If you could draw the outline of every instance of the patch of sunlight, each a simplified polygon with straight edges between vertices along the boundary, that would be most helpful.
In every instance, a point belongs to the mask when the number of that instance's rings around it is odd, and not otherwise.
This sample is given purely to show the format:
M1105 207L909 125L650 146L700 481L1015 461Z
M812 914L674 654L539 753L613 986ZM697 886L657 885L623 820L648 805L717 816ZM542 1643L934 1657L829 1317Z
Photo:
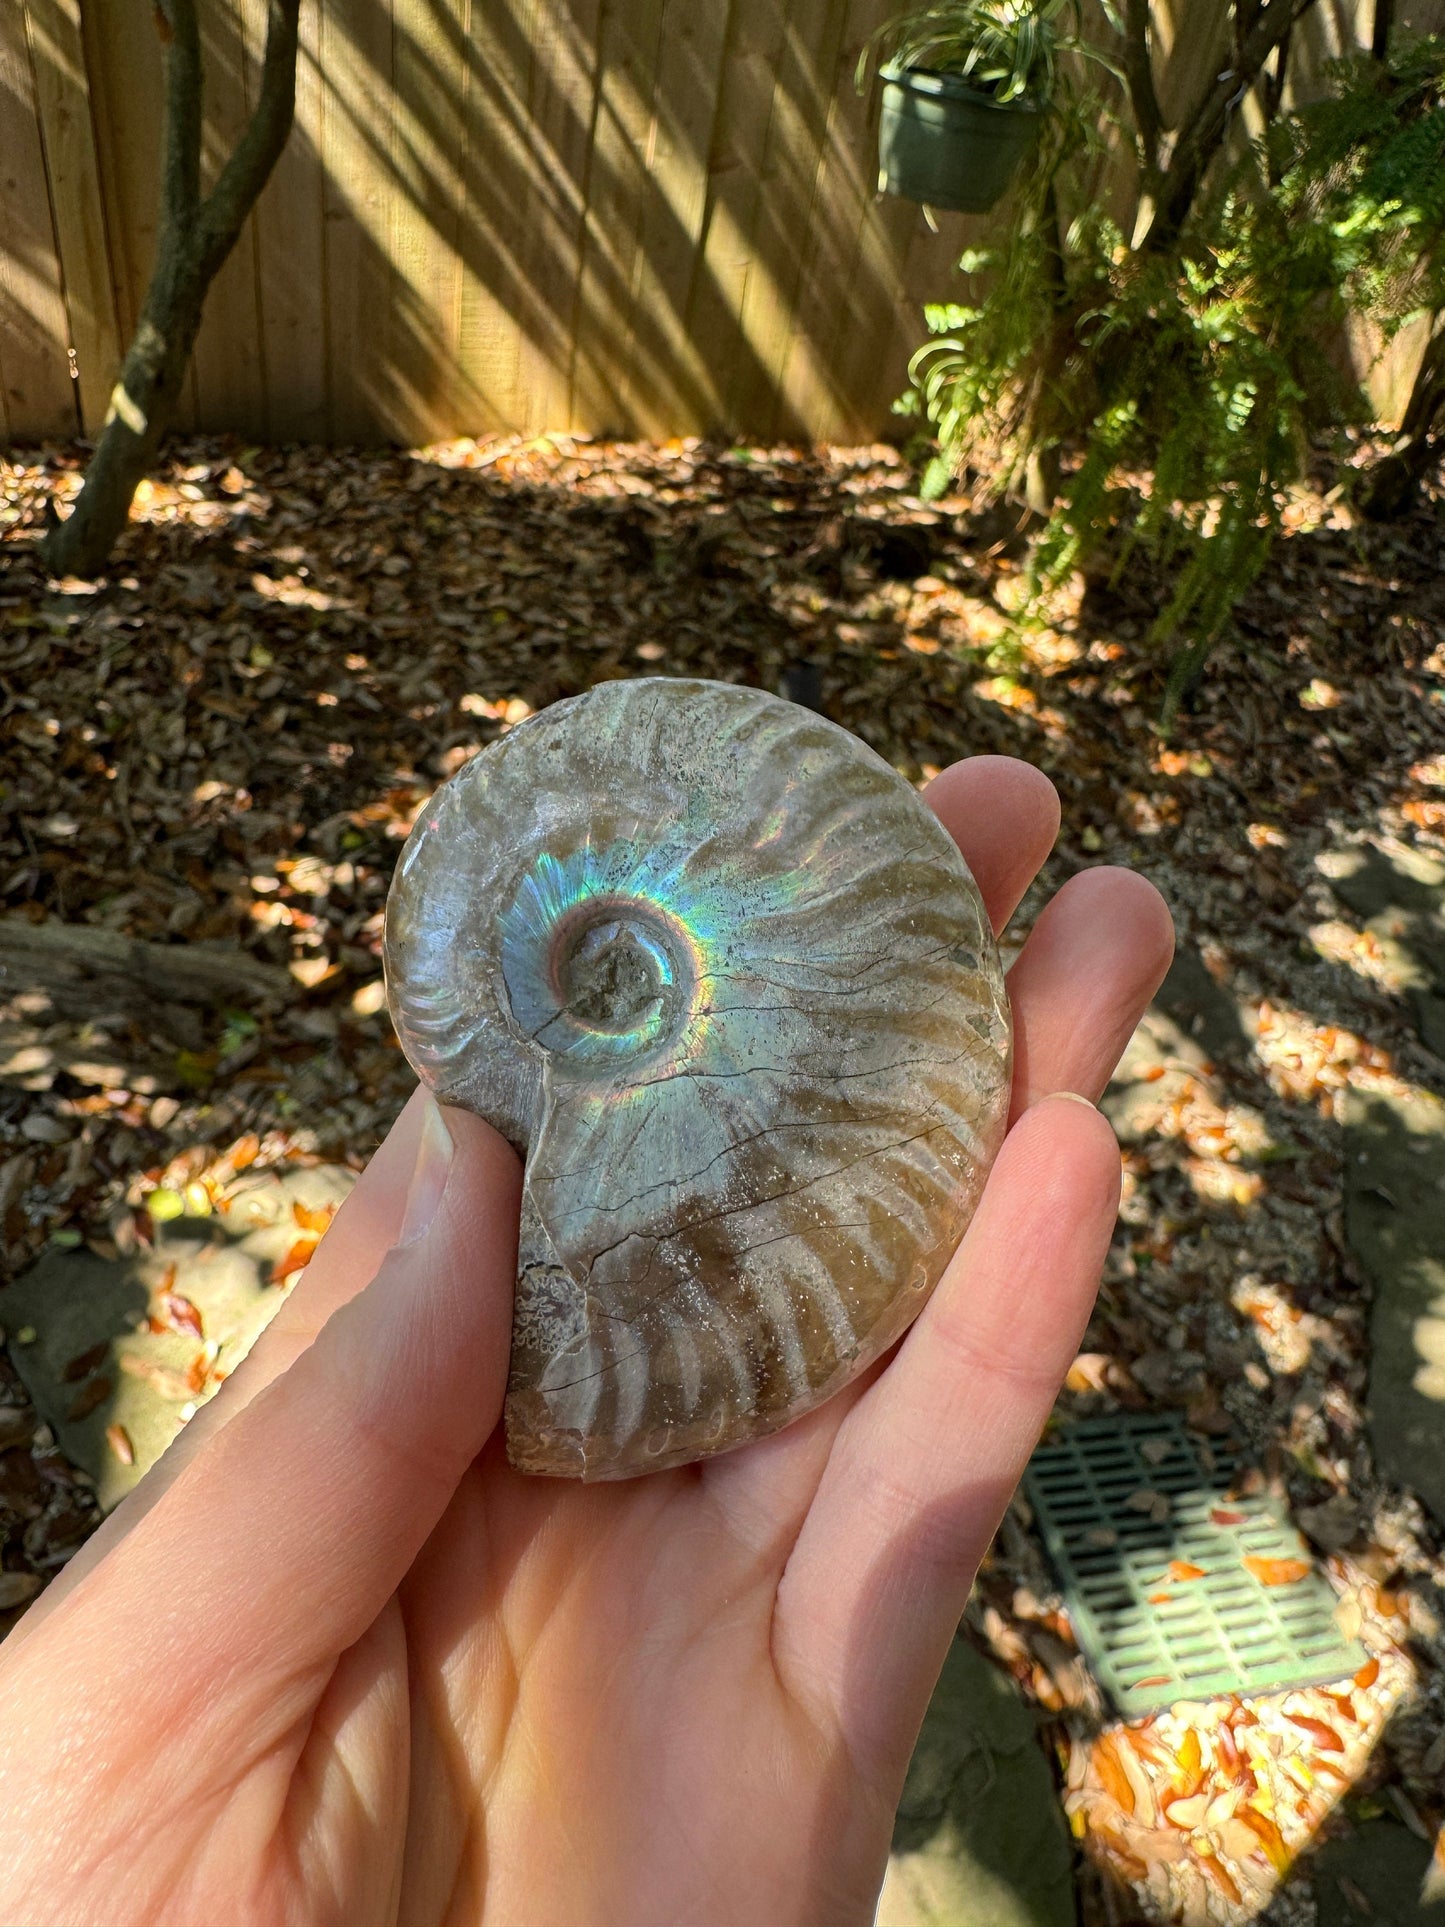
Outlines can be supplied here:
M1341 1800L1362 1777L1391 1717L1414 1686L1414 1665L1383 1633L1373 1631L1374 1652L1351 1680L1259 1698L1232 1697L1203 1703L1182 1702L1150 1719L1116 1723L1093 1735L1075 1737L1066 1752L1066 1805L1072 1830L1090 1859L1132 1894L1138 1920L1153 1922L1215 1922L1240 1927L1261 1915L1281 1881Z
M1317 1339L1330 1337L1329 1323L1299 1309L1285 1292L1251 1273L1239 1277L1230 1292L1232 1305L1250 1320L1256 1340L1271 1370L1287 1376L1307 1369Z
M1445 1401L1445 1316L1433 1315L1422 1316L1414 1322L1412 1335L1416 1350L1422 1362L1412 1380L1414 1389L1432 1400Z
M1343 966L1366 981L1393 994L1412 987L1429 988L1429 978L1403 945L1373 930L1358 930L1337 918L1308 926L1308 935L1313 948L1326 961Z
M1335 1093L1350 1085L1402 1093L1410 1088L1394 1075L1391 1055L1341 1025L1321 1024L1291 1006L1264 1000L1259 1006L1255 1053L1276 1093L1294 1101L1314 1103L1327 1118L1335 1115Z

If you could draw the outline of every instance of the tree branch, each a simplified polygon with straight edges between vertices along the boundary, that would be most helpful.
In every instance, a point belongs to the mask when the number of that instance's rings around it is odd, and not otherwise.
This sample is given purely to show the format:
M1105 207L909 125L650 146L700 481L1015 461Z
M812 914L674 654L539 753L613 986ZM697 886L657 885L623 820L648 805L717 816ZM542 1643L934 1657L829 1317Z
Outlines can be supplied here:
M1153 219L1139 244L1141 251L1160 252L1172 245L1184 225L1207 170L1225 140L1234 106L1255 81L1272 53L1285 40L1295 22L1311 9L1317 0L1254 0L1236 14L1237 34L1233 63L1219 74L1185 118L1158 187Z
M1382 61L1387 58L1390 37L1394 20L1394 0L1375 0L1375 5L1371 41L1371 53L1373 58Z
M162 187L162 228L181 229L190 223L198 207L203 87L200 40L194 0L156 0L156 19L163 39L166 94L165 144Z
M268 0L268 25L258 102L246 128L199 213L196 245L198 266L207 282L232 248L241 228L285 146L293 122L300 0Z
M1142 162L1147 181L1151 182L1158 176L1163 122L1154 79L1149 36L1150 0L1126 0L1124 57L1123 62L1130 102L1139 136Z
M127 519L134 492L174 414L211 281L223 263L283 149L292 125L300 0L268 0L268 27L258 105L208 198L199 198L202 72L195 0L155 0L156 15L165 48L166 114L160 224L155 263L136 330L111 397L106 423L71 515L51 527L40 545L47 567L55 574L100 574Z

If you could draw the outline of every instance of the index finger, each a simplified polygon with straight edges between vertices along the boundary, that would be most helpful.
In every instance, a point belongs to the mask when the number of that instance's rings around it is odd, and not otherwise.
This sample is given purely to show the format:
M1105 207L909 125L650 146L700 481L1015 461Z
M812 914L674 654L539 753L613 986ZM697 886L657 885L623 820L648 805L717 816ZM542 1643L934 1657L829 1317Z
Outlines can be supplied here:
M1049 779L1033 766L1008 756L978 756L949 766L927 785L922 795L958 845L981 890L996 934L1002 930L1053 846L1060 822L1060 801Z

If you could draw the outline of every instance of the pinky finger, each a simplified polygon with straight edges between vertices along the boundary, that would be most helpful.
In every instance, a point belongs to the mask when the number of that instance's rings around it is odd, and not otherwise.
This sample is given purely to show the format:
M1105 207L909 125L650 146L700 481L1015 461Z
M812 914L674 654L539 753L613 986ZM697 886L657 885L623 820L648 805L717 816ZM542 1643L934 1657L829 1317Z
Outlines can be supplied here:
M832 1703L855 1758L901 1774L932 1686L963 1609L974 1574L1041 1431L1088 1318L1116 1215L1120 1180L1117 1144L1105 1119L1084 1101L1060 1095L1036 1105L1006 1139L968 1233L926 1308L888 1368L846 1418L779 1589L773 1651L785 1678L813 1704Z

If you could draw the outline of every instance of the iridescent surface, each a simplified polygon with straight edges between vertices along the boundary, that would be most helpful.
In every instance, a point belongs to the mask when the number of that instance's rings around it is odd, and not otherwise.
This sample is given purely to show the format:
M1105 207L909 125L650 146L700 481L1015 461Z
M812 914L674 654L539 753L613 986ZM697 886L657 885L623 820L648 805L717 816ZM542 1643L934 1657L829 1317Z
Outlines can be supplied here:
M424 809L400 861L387 913L386 963L393 1018L410 1062L440 1098L484 1115L527 1156L507 1420L508 1455L526 1470L595 1478L624 1476L696 1459L760 1436L819 1404L881 1353L917 1314L967 1223L1004 1126L1011 1041L999 963L978 892L953 843L909 785L851 734L778 698L722 684L654 678L608 684L540 713L469 763Z

